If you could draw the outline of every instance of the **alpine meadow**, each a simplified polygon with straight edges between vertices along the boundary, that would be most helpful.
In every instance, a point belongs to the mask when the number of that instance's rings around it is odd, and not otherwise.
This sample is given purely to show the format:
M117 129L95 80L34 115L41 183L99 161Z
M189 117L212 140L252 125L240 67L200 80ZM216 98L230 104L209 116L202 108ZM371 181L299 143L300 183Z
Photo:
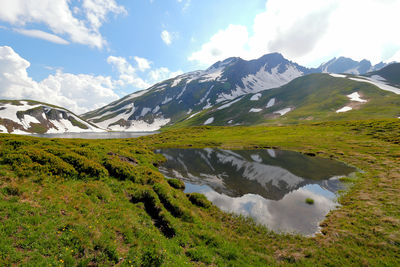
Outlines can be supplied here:
M396 266L400 264L400 38L394 33L399 22L400 1L279 0L230 1L153 0L145 1L98 0L16 0L0 2L0 266Z

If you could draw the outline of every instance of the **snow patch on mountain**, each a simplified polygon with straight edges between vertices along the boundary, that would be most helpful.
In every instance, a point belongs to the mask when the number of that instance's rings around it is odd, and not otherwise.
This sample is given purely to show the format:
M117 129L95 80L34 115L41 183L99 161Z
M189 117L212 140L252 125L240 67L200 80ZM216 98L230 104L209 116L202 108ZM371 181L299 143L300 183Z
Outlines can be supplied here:
M171 87L174 87L178 85L182 80L182 78L175 78L171 85Z
M338 110L336 110L336 113L340 113L345 112L352 110L352 108L348 106L346 106Z
M181 91L177 96L176 99L179 99L183 94L186 90L187 86L187 84L186 84Z
M230 94L224 93L219 94L216 103L221 102L225 100L233 99L239 96L250 93L255 93L272 88L276 88L285 84L289 82L294 79L303 75L303 73L294 66L290 64L285 65L286 69L284 72L280 73L279 70L281 63L269 71L267 69L267 65L264 65L256 74L252 74L248 75L241 80L244 86L244 87L237 85L234 91L233 89Z
M205 121L203 125L207 125L213 123L214 119L214 117L210 117L212 118L209 118Z
M207 73L203 75L199 78L199 83L209 82L211 81L215 81L219 80L222 76L224 69L225 68L221 68L214 71L215 72Z
M362 103L367 102L367 100L361 99L361 98L358 92L355 92L346 96L352 101L354 101Z
M291 108L286 108L273 112L276 114L280 114L278 115L282 116L286 114L292 110Z
M258 101L260 99L261 95L260 93L256 93L258 94L254 94L250 99L252 101Z
M141 112L140 116L142 117L146 115L147 113L151 112L151 108L144 107Z
M263 110L259 108L252 108L248 111L251 113L254 112L252 113L257 113Z
M161 104L163 105L166 104L174 99L172 97L168 97L166 96L164 100L164 102L163 100Z
M10 103L2 104L0 102L0 108L4 108L0 110L0 118L4 119L8 119L13 121L17 123L21 123L18 117L17 116L17 112L21 112L41 106L39 104L35 105L30 105L25 101L20 101L19 103L23 105L15 105Z
M387 80L379 75L372 75L371 78L373 80L384 82Z
M275 98L273 98L269 100L266 107L267 108L273 107L275 104Z
M147 88L146 90L142 90L138 92L135 92L129 95L128 96L127 98L123 99L124 101L133 99L139 97L143 95L149 91Z
M342 74L330 73L329 74L330 76L338 78L346 78L347 76Z
M160 106L158 105L153 109L152 113L154 114L156 113L160 110Z
M118 114L114 117L100 122L97 122L96 125L100 126L100 127L105 129L109 128L109 125L114 123L122 119L128 121L128 118L132 116L136 109L135 108L132 102L132 108L123 113Z
M21 118L21 122L25 129L29 129L31 127L30 124L31 123L40 123L35 117L28 115L24 115L22 119Z
M389 85L385 83L381 80L377 80L372 78L366 77L362 77L358 76L361 78L350 78L350 79L355 81L371 83L372 84L383 90L392 92L396 94L400 94L400 88L399 88L392 86Z
M159 130L162 126L164 126L170 122L170 119L160 118L155 118L152 124L142 120L137 120L129 121L129 126L127 127L119 125L113 125L107 128L111 129L109 130L118 131L139 132L146 132L155 131Z
M200 111L198 112L197 112L189 116L187 119L189 119L199 114L201 111Z
M212 85L206 93L202 99L201 97L199 104L203 103L207 98L211 91L214 87L214 85Z
M233 104L241 100L243 98L240 98L236 99L221 106L216 109L221 110L229 107Z

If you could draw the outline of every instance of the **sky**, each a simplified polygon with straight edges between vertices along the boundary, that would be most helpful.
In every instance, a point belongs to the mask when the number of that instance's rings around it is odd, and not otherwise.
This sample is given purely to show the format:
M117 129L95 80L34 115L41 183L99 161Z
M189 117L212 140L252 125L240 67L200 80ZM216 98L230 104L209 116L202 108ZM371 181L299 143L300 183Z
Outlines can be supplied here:
M180 0L0 0L0 99L32 99L65 107L79 114L101 107L130 93L147 88L155 83L189 71L204 69L216 62L232 56L239 56L245 59L255 59L267 53L276 52L282 53L286 58L308 67L316 67L334 57L345 56L355 60L368 59L374 64L381 62L400 61L400 37L398 33L400 0Z

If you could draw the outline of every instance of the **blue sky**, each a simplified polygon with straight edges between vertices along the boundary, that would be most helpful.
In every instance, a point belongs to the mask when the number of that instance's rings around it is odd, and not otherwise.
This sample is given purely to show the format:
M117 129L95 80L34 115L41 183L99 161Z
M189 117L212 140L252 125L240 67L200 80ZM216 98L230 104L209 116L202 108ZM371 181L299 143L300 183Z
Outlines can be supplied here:
M210 38L210 34L224 28L231 24L251 25L253 17L265 8L265 0L250 1L250 4L243 5L243 1L222 0L218 1L206 0L199 1L155 0L142 0L140 1L118 1L126 10L126 14L112 15L108 16L107 23L102 24L101 33L107 42L107 46L100 49L80 44L70 43L66 45L59 44L40 39L27 36L11 30L12 26L6 22L0 22L6 29L0 28L0 44L12 46L15 51L30 62L29 74L36 80L40 80L46 77L56 69L61 68L64 72L75 73L85 73L97 75L115 75L107 61L109 55L127 58L134 65L132 60L134 56L145 58L152 62L152 67L167 67L172 71L181 70L185 72L204 67L206 65L187 60L188 56ZM165 30L172 34L172 44L166 45L159 35ZM28 28L32 28L47 31L46 26L41 24L33 25L27 24ZM71 4L71 9L78 4Z
M253 0L249 1L231 0L59 0L14 0L0 2L0 98L29 98L41 100L47 96L47 102L64 106L80 113L102 106L126 94L146 88L154 83L181 73L205 68L217 61L232 56L239 56L246 59L252 59L271 52L279 52L289 59L313 68L335 56L346 56L358 60L365 58L374 62L400 60L400 38L396 33L395 25L400 25L397 13L400 8L400 0L355 0L351 1L331 0Z

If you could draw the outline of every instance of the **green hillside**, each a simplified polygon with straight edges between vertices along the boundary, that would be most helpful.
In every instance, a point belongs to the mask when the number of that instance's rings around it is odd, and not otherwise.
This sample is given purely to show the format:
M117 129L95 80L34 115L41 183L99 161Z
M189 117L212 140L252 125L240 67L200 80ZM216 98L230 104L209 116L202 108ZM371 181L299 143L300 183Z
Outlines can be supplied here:
M319 121L357 120L374 118L378 119L387 118L395 118L400 116L400 96L390 92L384 91L369 83L355 81L348 78L341 78L333 77L328 74L312 74L296 79L282 87L261 92L260 100L250 101L254 95L247 95L243 97L239 101L224 109L212 108L190 119L183 120L177 123L176 127L184 126L203 125L206 120L213 117L214 119L211 125L233 125L238 124L243 125L266 124L288 124L307 123ZM362 103L350 100L347 95L357 92L366 103ZM353 108L351 111L340 113L335 112L345 106L349 106ZM291 108L291 111L282 116L275 112L286 108ZM271 99L275 99L275 104L271 107L267 108L267 104ZM262 110L258 112L249 112L252 108ZM219 107L223 106L226 103L222 103Z

